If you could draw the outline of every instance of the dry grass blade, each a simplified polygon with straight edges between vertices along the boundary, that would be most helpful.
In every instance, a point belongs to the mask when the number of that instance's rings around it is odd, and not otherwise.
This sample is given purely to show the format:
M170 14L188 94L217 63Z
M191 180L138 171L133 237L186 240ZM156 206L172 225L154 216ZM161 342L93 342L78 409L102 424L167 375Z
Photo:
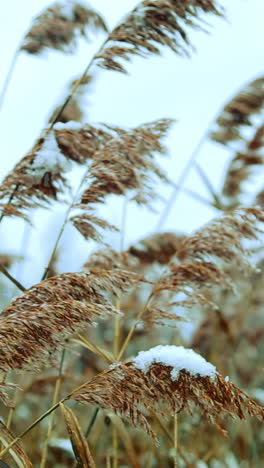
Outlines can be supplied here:
M72 446L77 462L77 468L96 468L96 466L92 456L90 450L88 443L83 434L77 418L71 409L65 406L61 403L60 405L66 424L68 432L71 442Z
M35 17L32 25L25 37L20 49L32 54L38 54L45 49L54 49L69 53L73 52L76 47L76 40L79 36L88 37L87 35L89 30L97 30L108 31L105 23L101 16L91 8L87 8L83 3L73 0L67 0L67 2L61 2L55 3L42 12L39 16Z
M182 3L177 0L144 0L126 17L124 21L115 28L110 34L105 48L97 55L98 65L104 68L121 72L127 72L120 59L129 60L135 55L145 56L149 54L159 54L162 46L168 47L176 53L180 55L188 55L191 47L186 30L190 27L197 29L201 29L199 16L203 13L217 15L221 15L221 11L215 0L186 0Z
M19 468L33 468L33 465L27 455L23 449L20 444L17 443L13 448L9 449L9 453L12 457L14 461ZM10 432L6 427L3 422L0 421L0 442L4 445L2 446L6 447L12 442L14 438Z
M264 409L228 380L217 373L215 367L191 350L187 350L181 347L171 346L158 346L147 351L141 353L132 361L114 366L107 371L95 377L89 382L71 394L71 398L82 402L91 403L103 408L110 409L128 420L132 425L140 427L153 437L154 434L145 415L150 411L161 411L164 415L185 410L192 413L193 406L197 406L205 417L210 421L218 425L221 418L228 416L237 417L244 419L246 414L253 416L261 420L264 420Z
M48 279L32 287L21 296L15 299L3 310L0 320L0 369L5 372L9 369L22 369L35 370L47 363L51 364L51 353L63 345L66 337L90 325L99 318L103 318L108 314L119 313L107 298L106 293L116 294L120 291L126 291L127 288L144 280L143 276L122 270L110 271L94 270L87 273L65 273Z
M211 133L211 139L223 145L227 145L232 142L235 141L243 140L243 129L247 127L254 126L254 117L263 110L264 100L264 77L256 79L249 83L225 105L222 111L216 121L216 128Z

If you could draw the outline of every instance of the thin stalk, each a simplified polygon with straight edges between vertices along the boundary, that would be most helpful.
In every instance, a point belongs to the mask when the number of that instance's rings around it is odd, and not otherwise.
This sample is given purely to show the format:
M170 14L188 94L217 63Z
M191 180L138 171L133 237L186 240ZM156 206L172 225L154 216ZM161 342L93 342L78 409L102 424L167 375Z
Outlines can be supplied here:
M112 439L113 451L112 464L113 468L118 468L118 437L117 430L115 426L113 426L112 429ZM120 336L120 317L116 316L115 318L114 331L114 355L115 359L120 360L118 359ZM116 308L119 312L120 310L120 297L118 297L116 301ZM121 245L120 251L122 248L122 237L124 236L121 236Z
M78 88L81 84L84 78L85 78L93 64L94 61L97 55L101 55L100 54L108 40L109 40L109 36L107 36L107 37L102 44L99 49L89 62L80 78L77 80L75 84L66 98L64 102L58 110L58 111L54 116L50 123L49 127L45 130L44 136L46 136L52 129L55 123L57 122L63 111L74 95Z
M203 134L191 155L184 168L180 176L178 181L174 187L173 191L161 215L156 228L159 231L167 219L172 207L176 200L190 171L191 170L196 159L197 158L201 148L205 141L208 135L208 130L207 128L204 134ZM211 126L211 121L210 124Z
M213 198L214 200L215 206L217 206L220 208L218 209L223 209L223 207L220 199L216 192L215 192L212 184L207 175L200 165L196 162L194 164L197 171L204 184Z
M170 443L174 445L174 438L169 431L162 421L154 411L151 411L151 413L154 418L164 433L164 434L168 439L170 442ZM187 460L185 456L179 446L178 445L177 450L180 456L184 461L186 466L186 468L193 468L193 464L192 466Z
M177 458L178 458L177 454L178 450L178 418L177 413L175 410L174 417L174 424L173 439L174 457L174 468L177 468L178 466Z
M96 408L93 414L90 422L87 428L85 434L85 436L87 439L91 431L92 427L93 427L96 420L97 416L99 412L99 408Z
M114 348L113 350L115 359L119 360L120 334L121 330L120 329L120 322L121 320L119 316L116 316L114 326ZM120 252L122 252L124 248L125 236L126 217L127 211L127 199L125 198L122 209L120 236ZM112 439L113 451L112 464L113 468L118 468L118 436L117 429L114 425L112 428ZM118 297L116 303L116 309L120 312L120 297Z
M7 425L6 423L7 429L10 429L13 417L17 405L18 395L19 397L19 392L18 388L20 387L20 383L22 384L23 381L25 376L25 373L21 374L21 375L16 388L12 406L9 410L7 420Z
M118 436L116 427L113 426L112 431L112 439L113 451L112 464L112 468L118 468Z
M77 199L82 185L86 177L88 169L86 169L78 187L73 197L73 199L71 203L68 207L65 214L64 220L57 237L50 257L47 265L42 276L41 281L43 281L49 274L50 267L53 261L60 241L65 228L67 223L69 219L69 215Z
M23 292L27 289L16 279L12 276L4 266L0 265L0 271L19 289Z
M221 209L219 205L207 199L198 193L191 190L183 187L181 190L184 194L185 193L191 197L205 205L218 209ZM175 187L177 187L179 186L175 184L171 184Z
M58 246L65 228L68 221L69 216L71 209L72 209L75 202L75 198L74 196L72 203L69 205L65 214L64 220L57 237L50 257L47 265L42 276L41 281L45 280L45 278L49 275L49 271L55 256ZM79 187L78 190L79 192Z
M118 315L115 317L114 334L114 347L113 351L114 353L114 357L117 358L119 352L120 338L120 318ZM118 297L116 301L116 307L117 311L120 311L120 297Z
M136 328L145 312L146 311L153 296L153 288L147 299L143 307L138 312L135 319L134 323L130 329L125 339L117 358L117 361L120 361L136 329ZM167 269L165 268L162 273L161 272L160 279L161 279L164 274L165 272L166 274ZM172 260L171 260L168 265L168 269L170 265L172 261Z
M106 457L106 468L111 468L111 458L109 454L107 454Z
M19 46L16 50L13 56L7 73L2 89L0 93L0 108L2 107L6 93L12 77L13 76L13 72L19 55L20 49L20 44Z
M112 359L110 354L109 352L109 356L107 355L105 350L103 350L96 345L92 343L79 334L76 335L80 338L78 340L76 339L72 339L71 341L85 347L105 360L110 364L112 364L114 360L115 359Z
M120 361L136 329L136 328L142 317L147 308L152 297L150 294L145 304L141 310L140 309L135 319L134 323L130 329L128 334L123 344L117 357L117 361Z
M49 424L47 432L43 450L40 464L40 468L45 468L47 460L48 450L52 432L53 428L54 420L55 413L53 412L50 416ZM61 384L63 366L65 357L65 348L63 348L58 376L56 382L54 391L52 404L54 405L58 400Z
M23 231L19 255L22 259L27 257L28 256L28 252L30 245L31 236L33 221L32 224L29 224L25 223ZM20 279L23 275L24 269L24 262L22 262L22 264L18 262L15 273L15 277L20 277ZM16 293L16 288L14 288L13 293L14 296Z

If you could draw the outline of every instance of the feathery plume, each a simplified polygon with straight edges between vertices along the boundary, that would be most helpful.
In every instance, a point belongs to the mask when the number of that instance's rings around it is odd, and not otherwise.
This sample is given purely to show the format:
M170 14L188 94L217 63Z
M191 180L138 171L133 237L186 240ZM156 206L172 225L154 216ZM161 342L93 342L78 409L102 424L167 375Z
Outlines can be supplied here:
M253 173L256 166L263 164L264 125L260 118L264 105L264 77L260 77L247 84L244 88L227 103L217 118L210 136L212 140L223 145L231 148L236 142L237 149L228 166L222 188L222 194L228 207L233 208L242 203L241 198L245 191L243 183L248 180Z
M136 358L127 363L112 365L110 369L100 374L71 394L71 399L97 405L102 408L110 409L127 419L132 425L143 428L150 436L155 437L145 414L149 411L161 411L166 415L184 410L192 413L194 405L198 407L202 413L209 421L218 425L219 419L228 416L244 419L247 414L262 420L264 419L264 409L233 384L228 379L223 377L216 371L215 367L191 349L186 349L180 346L158 346L146 351L141 351Z
M197 29L202 29L200 25L200 14L213 14L219 16L223 15L215 0L184 0L184 2L176 0L144 0L136 6L126 18L110 34L105 48L96 57L98 66L111 70L126 73L125 67L120 63L119 58L128 61L135 55L146 56L150 54L159 54L162 46L167 46L179 55L188 55L191 48L186 28L191 27Z
M249 83L225 105L219 116L216 118L216 128L210 134L211 139L223 145L228 145L234 141L240 141L244 139L243 130L244 128L254 126L254 117L259 114L260 114L263 109L264 101L264 77L256 79Z
M38 139L31 152L25 156L5 178L0 186L0 199L5 201L1 204L3 216L15 216L22 217L27 220L27 211L31 208L38 206L46 206L68 187L64 176L66 172L72 168L72 161L81 164L85 164L102 145L112 137L109 131L101 126L96 127L87 124L83 125L77 122L69 122L65 124L61 123L55 124L54 129L48 133L47 137Z
M181 244L185 237L183 234L178 234L171 232L166 232L162 233L157 233L149 236L141 240L134 245L128 248L128 253L137 258L143 264L147 264L158 263L162 265L169 263L170 259L175 255L177 255L177 252Z
M63 344L66 337L80 329L92 324L97 318L104 317L108 314L118 313L104 293L116 294L120 291L125 291L129 287L145 279L141 276L124 270L106 271L93 270L88 273L65 273L48 279L32 287L19 297L13 300L3 311L0 318L0 370L5 372L11 369L20 370L18 369L36 370L50 359L50 354Z
M138 271L138 268L147 270L152 265L156 263L163 265L167 264L175 254L176 255L183 240L186 236L185 235L172 232L165 232L153 234L142 239L136 243L131 245L126 251L118 252L110 247L101 249L92 253L89 257L87 262L84 264L84 268L98 268L107 269L124 268Z
M154 286L153 293L153 297L163 291L167 291L182 292L191 298L191 302L208 302L208 299L203 295L198 293L203 289L206 289L213 285L231 285L230 271L226 272L224 267L234 264L238 268L242 270L247 271L252 268L249 262L249 251L244 246L243 242L245 239L250 240L254 240L258 239L259 231L258 223L264 221L264 215L260 208L251 207L238 210L231 215L227 215L213 221L183 241L177 253L178 261L173 263L170 267L170 271L159 279Z
M153 178L168 182L168 180L163 172L157 165L154 160L154 151L164 155L166 150L160 141L165 135L173 120L165 119L142 125L130 131L125 131L118 128L110 128L118 135L111 139L100 149L94 154L92 163L87 172L87 179L91 181L90 185L85 189L75 207L80 210L80 214L72 216L71 220L74 225L82 234L87 239L91 237L100 241L100 235L94 225L100 225L100 220L94 216L92 209L93 205L98 203L102 203L108 195L112 194L119 195L125 195L130 191L134 192L132 200L140 204L148 204L155 194L151 183ZM101 221L101 227L112 227L107 225L106 221Z
M118 252L111 248L112 247L107 247L94 252L90 255L87 261L83 266L84 269L88 269L94 268L106 270L110 270L118 268L123 268L124 266L128 267L129 263L126 252Z
M81 2L73 0L67 0L67 1L55 3L46 9L38 16L34 18L33 23L30 29L27 33L24 39L20 49L25 51L30 54L38 54L45 49L53 49L62 51L66 53L71 53L76 47L77 37L82 36L88 38L88 30L100 30L106 32L107 28L105 23L101 16L90 7Z
M261 125L256 131L252 139L248 142L245 141L242 149L233 157L228 167L225 178L222 190L222 193L230 203L234 205L239 204L241 195L243 194L243 183L249 179L253 172L256 166L262 165L264 160L263 156L264 136L264 125ZM256 199L258 201L258 195Z

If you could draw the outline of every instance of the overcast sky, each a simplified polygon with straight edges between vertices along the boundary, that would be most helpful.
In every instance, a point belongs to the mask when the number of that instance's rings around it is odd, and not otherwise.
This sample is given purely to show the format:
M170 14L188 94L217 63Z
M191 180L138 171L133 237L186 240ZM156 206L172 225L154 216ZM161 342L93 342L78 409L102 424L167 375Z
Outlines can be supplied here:
M213 18L208 19L210 35L199 32L189 32L197 52L189 59L178 57L169 51L165 51L162 57L137 58L129 66L129 76L102 70L97 73L97 79L87 100L87 118L91 122L98 121L127 126L133 126L159 118L170 117L178 120L168 138L170 158L162 162L176 184L181 171L208 125L226 100L245 83L263 73L264 5L263 0L230 0L222 3L227 7L227 21ZM20 54L0 115L1 149L0 175L1 179L30 148L41 131L50 112L60 100L69 81L83 71L88 61L100 46L105 36L99 34L91 44L81 39L75 56L51 51L39 57ZM1 1L0 53L1 61L0 87L2 85L13 54L35 15L51 3L44 0L14 0L10 2ZM197 228L217 214L213 211L190 197L182 194L173 207L164 228L174 230L189 232ZM220 185L227 160L230 156L226 151L211 143L207 143L201 148L199 160L216 187ZM126 231L126 242L130 242L154 230L157 222L157 215L131 206L128 211L128 221ZM137 2L130 0L97 0L90 3L101 13L111 29ZM2 245L10 251L18 251L18 234L14 237L9 234L16 228L14 222L5 221L0 232ZM206 196L207 192L193 171L189 177L186 186ZM46 215L41 216L44 220L41 239L53 230ZM120 205L117 209L112 209L109 221L120 223ZM165 199L169 197L171 191L164 188L162 194ZM35 249L41 250L40 244L35 241ZM83 246L79 237L75 241ZM162 203L156 208L162 211Z

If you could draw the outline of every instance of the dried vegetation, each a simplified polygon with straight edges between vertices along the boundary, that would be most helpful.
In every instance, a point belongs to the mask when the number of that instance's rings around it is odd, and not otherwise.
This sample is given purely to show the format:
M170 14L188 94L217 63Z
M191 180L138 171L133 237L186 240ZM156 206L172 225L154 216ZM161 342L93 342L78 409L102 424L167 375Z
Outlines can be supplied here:
M256 166L262 169L264 132L263 128L264 84L263 76L253 80L242 89L223 107L210 131L210 139L230 152L230 160L218 198L222 213L191 234L184 234L176 223L175 231L153 232L128 246L124 241L125 219L121 228L121 248L117 251L106 243L105 229L117 230L109 212L106 220L101 217L100 206L108 206L109 197L123 199L125 208L131 203L151 209L163 183L170 186L170 179L156 159L167 152L165 141L173 119L161 119L129 129L107 124L83 123L83 98L90 89L94 67L126 73L125 61L160 53L166 46L182 57L193 51L188 35L192 28L202 30L208 15L222 17L224 9L214 0L143 0L110 33L79 79L72 81L66 101L53 112L49 126L29 151L6 176L0 185L1 221L4 225L7 217L20 218L29 224L36 209L56 210L54 202L68 204L68 210L43 276L37 271L35 283L27 289L16 280L15 262L24 260L24 251L21 256L5 253L2 248L0 257L1 293L5 294L9 283L11 301L3 307L0 317L0 392L1 408L0 439L0 465L26 467L34 466L59 468L72 466L99 467L131 466L135 468L228 466L231 458L236 466L262 466L264 462L263 439L264 400L263 383L264 278L263 241L263 190L253 194L244 188ZM80 35L90 38L90 30L106 31L105 23L99 14L83 3L72 1L53 4L35 18L19 49L34 55L47 49L73 53ZM74 254L80 235L73 230L72 253L59 243L67 225L73 225L84 239L96 245L90 255L83 251L83 269L77 273L61 271L56 261ZM78 166L81 173L79 189L73 196L72 171ZM140 352L147 349L152 357L150 361L144 361ZM18 297L10 280L21 290ZM171 352L162 359L160 353L166 349ZM159 443L158 449L152 439Z

